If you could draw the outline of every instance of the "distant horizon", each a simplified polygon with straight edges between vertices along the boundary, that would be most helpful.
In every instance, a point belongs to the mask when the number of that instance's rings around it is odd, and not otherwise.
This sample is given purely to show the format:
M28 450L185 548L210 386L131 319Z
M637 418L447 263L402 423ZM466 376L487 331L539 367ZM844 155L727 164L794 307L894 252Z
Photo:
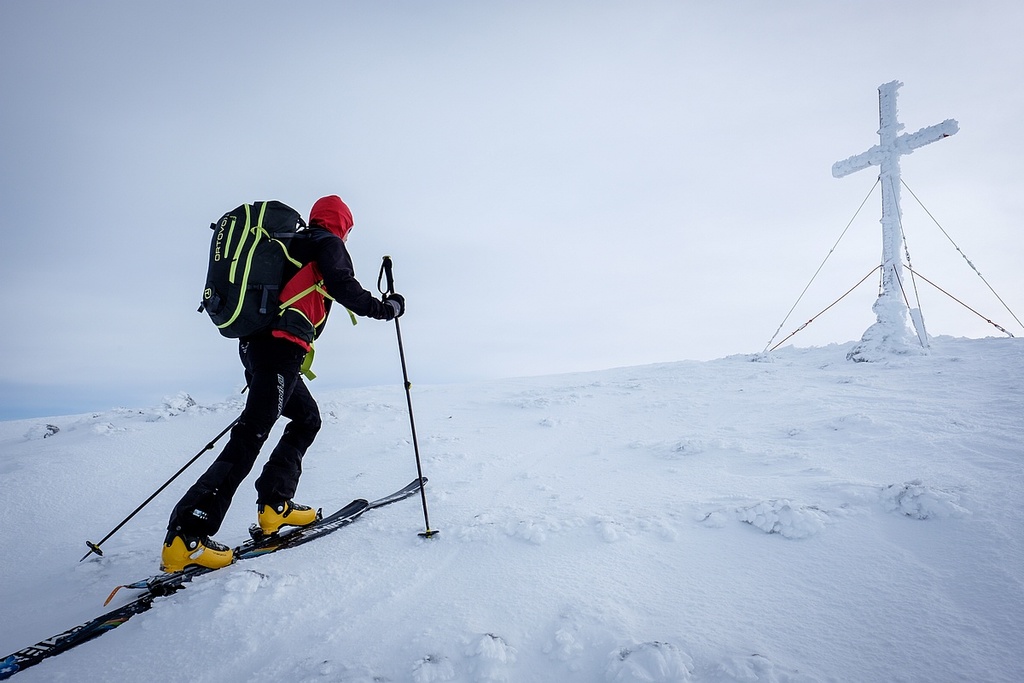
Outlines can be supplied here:
M141 410L154 409L174 400L181 393L188 394L201 405L214 405L228 401L234 396L241 397L231 386L222 394L193 392L184 387L161 393L138 389L107 390L99 394L105 398L94 398L88 389L79 387L73 390L55 388L51 390L31 385L13 387L0 384L0 422L66 417L104 412L118 409ZM467 379L456 379L448 381L413 381L413 391L416 386L442 386L450 384L484 383L543 377L555 377L563 375L599 373L624 368L677 363L708 363L739 355L757 357L762 351L750 351L708 359L685 359L658 361L625 366L617 366L528 375ZM315 399L320 391L330 393L354 389L395 386L398 391L402 390L400 384L379 382L343 384L336 382L314 381L309 385ZM841 342L803 346L789 342L774 353L782 352L787 349L804 350L855 345L858 339ZM960 337L949 335L935 335L931 340L958 339L978 341L1006 339L1011 337L991 335L986 337ZM11 396L24 396L24 403L7 400ZM49 397L56 392L62 397L55 400ZM836 360L853 363L842 356Z

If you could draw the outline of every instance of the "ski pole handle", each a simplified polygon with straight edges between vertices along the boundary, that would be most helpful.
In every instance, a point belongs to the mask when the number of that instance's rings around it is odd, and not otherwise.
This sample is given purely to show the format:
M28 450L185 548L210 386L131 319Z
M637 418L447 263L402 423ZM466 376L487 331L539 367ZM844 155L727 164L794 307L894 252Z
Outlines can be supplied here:
M387 291L388 294L392 294L395 292L394 285L394 280L392 266L393 266L391 257L388 255L384 255L382 261L382 271L386 279Z

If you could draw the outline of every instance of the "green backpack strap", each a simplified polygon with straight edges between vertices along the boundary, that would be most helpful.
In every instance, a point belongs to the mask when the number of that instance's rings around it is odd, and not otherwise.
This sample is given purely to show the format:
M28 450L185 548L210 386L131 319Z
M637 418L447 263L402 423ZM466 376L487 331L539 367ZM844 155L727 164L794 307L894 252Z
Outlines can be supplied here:
M311 381L315 379L316 375L312 372L311 368L315 354L315 349L311 343L310 349L305 356L300 367L301 374Z
M311 381L315 379L316 376L311 369L315 354L315 349L312 343L310 345L310 349L305 356L300 367L301 374ZM346 311L349 315L353 325L357 325L357 317L352 311L346 308Z

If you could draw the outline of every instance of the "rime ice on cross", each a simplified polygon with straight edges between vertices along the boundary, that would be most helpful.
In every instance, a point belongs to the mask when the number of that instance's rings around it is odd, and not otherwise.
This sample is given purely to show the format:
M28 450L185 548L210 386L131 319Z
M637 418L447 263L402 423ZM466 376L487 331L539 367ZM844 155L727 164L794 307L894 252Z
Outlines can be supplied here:
M906 333L906 308L900 283L902 276L901 246L903 241L900 204L900 156L911 153L915 149L959 132L958 124L953 118L922 129L912 134L898 134L904 127L897 119L897 91L903 84L897 80L879 86L879 144L862 153L835 163L832 168L833 177L840 178L870 166L879 166L879 176L882 187L882 223L883 232L882 273L882 291L873 308L878 321L866 331L860 345L847 356L854 360L868 360L866 352L868 346L882 347L900 344ZM927 346L927 338L919 311L915 309L910 313L921 344Z

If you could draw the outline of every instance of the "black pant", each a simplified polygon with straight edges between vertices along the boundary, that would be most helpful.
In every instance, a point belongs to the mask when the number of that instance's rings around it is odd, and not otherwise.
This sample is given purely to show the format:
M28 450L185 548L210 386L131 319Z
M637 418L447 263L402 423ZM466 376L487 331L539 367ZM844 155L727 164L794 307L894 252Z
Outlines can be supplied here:
M319 409L299 373L305 351L295 343L267 335L240 342L239 350L248 386L247 402L239 422L232 429L229 441L213 464L186 493L172 511L168 529L188 535L209 536L215 534L221 526L237 488L250 472L261 449L277 419L282 415L290 420L255 484L258 502L277 503L293 498L301 473L301 459L315 438L321 424Z

